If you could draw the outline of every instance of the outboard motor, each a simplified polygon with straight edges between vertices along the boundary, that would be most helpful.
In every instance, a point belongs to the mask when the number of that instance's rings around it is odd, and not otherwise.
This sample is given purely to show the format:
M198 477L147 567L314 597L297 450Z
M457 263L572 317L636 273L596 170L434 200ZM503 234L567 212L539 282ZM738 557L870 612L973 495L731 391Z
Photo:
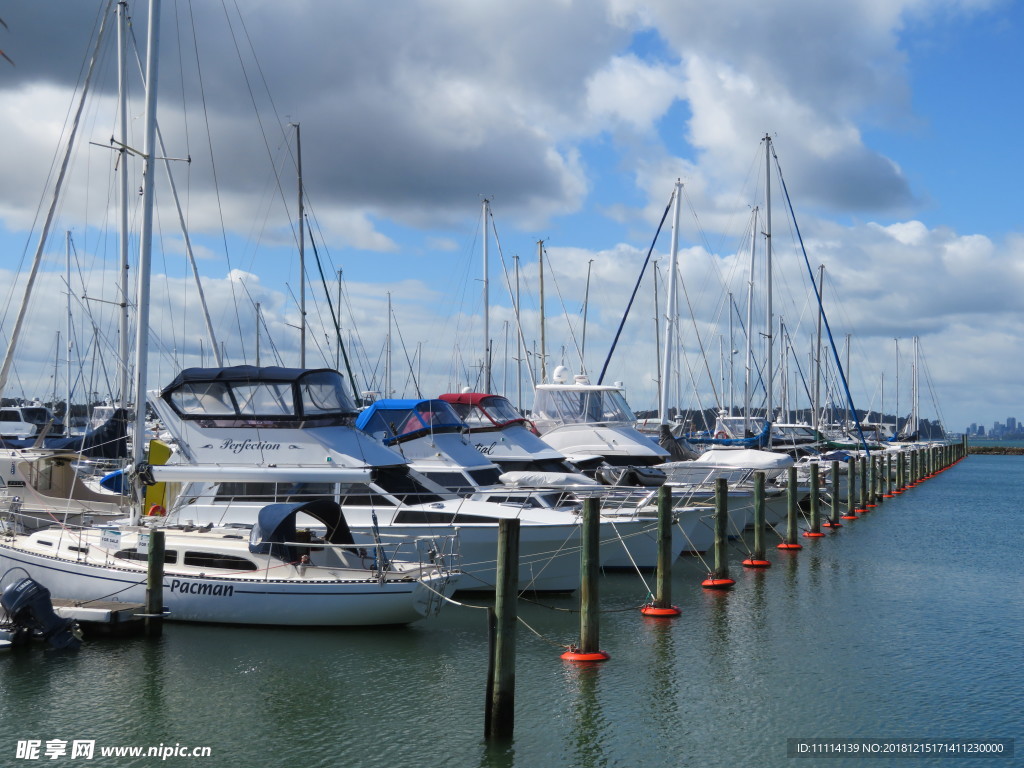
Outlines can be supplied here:
M25 628L49 643L51 647L59 649L78 649L81 645L81 633L75 620L61 618L54 612L48 589L34 580L26 577L14 582L5 588L0 596L0 604L16 626Z

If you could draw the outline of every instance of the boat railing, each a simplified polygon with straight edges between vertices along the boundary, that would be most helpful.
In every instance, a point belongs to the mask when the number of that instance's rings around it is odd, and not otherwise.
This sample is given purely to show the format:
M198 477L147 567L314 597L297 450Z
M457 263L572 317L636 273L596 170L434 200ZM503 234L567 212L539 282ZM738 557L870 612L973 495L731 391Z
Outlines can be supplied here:
M459 549L458 534L434 534L427 536L415 536L381 533L374 536L374 541L347 544L330 543L318 538L280 543L300 555L299 565L311 567L349 567L341 553L348 553L358 559L361 566L382 574L394 570L418 569L422 572L435 571L441 574L449 574L458 570L461 560ZM338 563L317 562L309 553L322 551L338 553ZM303 555L307 556L308 562L301 561Z

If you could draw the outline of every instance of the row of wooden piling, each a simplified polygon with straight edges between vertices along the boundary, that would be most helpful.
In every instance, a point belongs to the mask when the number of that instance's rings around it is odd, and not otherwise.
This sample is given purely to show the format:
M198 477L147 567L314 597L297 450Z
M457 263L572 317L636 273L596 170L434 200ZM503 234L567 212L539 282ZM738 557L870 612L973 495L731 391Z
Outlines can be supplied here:
M839 461L830 462L830 507L827 519L822 520L818 464L810 464L810 493L809 528L801 534L807 538L823 538L822 527L840 528L843 520L851 520L955 464L967 455L966 437L961 442L911 450L849 458L847 496L845 514L841 514ZM485 737L495 740L512 738L514 720L515 648L519 520L502 520L499 524L498 580L494 610L489 610L490 648L485 716ZM599 662L611 657L599 647L599 601L598 597L600 500L587 498L582 513L583 542L581 554L580 641L562 654L563 659L575 662ZM640 608L643 615L670 618L682 613L672 603L670 575L674 554L671 550L672 502L671 487L663 486L658 493L658 557L654 600ZM714 569L702 583L705 589L728 589L736 583L728 576L728 485L724 477L716 480L715 509ZM766 556L765 472L754 473L754 515L753 548L743 567L766 568L772 565ZM798 488L796 467L788 468L786 531L777 549L797 552L803 547L798 541Z

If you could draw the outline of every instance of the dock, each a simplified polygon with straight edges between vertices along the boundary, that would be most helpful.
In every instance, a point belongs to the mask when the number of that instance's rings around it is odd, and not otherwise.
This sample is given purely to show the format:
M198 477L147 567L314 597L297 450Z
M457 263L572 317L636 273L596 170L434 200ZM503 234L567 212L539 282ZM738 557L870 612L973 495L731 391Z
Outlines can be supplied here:
M89 601L83 604L79 601L62 598L52 598L51 602L56 613L61 617L75 620L86 635L114 635L119 636L143 633L144 628L144 619L141 614L146 613L144 604L112 601Z

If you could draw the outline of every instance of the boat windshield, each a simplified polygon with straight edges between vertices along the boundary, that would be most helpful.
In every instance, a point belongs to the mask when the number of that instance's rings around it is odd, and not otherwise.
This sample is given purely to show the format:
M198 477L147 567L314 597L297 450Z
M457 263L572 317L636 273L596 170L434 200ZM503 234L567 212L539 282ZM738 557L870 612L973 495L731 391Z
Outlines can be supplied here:
M474 403L450 403L453 409L472 431L503 427L513 423L524 422L525 418L511 403L508 399L502 396L487 396Z
M631 409L620 391L616 389L571 388L573 389L537 389L532 416L539 426L541 422L550 425L596 423L606 423L632 425L635 418Z
M346 390L341 376L337 371L322 370L305 373L292 380L272 379L251 379L200 381L184 381L166 394L175 410L184 417L194 419L212 419L215 426L231 426L250 425L258 422L264 426L293 424L298 421L335 419L351 416L356 409Z

